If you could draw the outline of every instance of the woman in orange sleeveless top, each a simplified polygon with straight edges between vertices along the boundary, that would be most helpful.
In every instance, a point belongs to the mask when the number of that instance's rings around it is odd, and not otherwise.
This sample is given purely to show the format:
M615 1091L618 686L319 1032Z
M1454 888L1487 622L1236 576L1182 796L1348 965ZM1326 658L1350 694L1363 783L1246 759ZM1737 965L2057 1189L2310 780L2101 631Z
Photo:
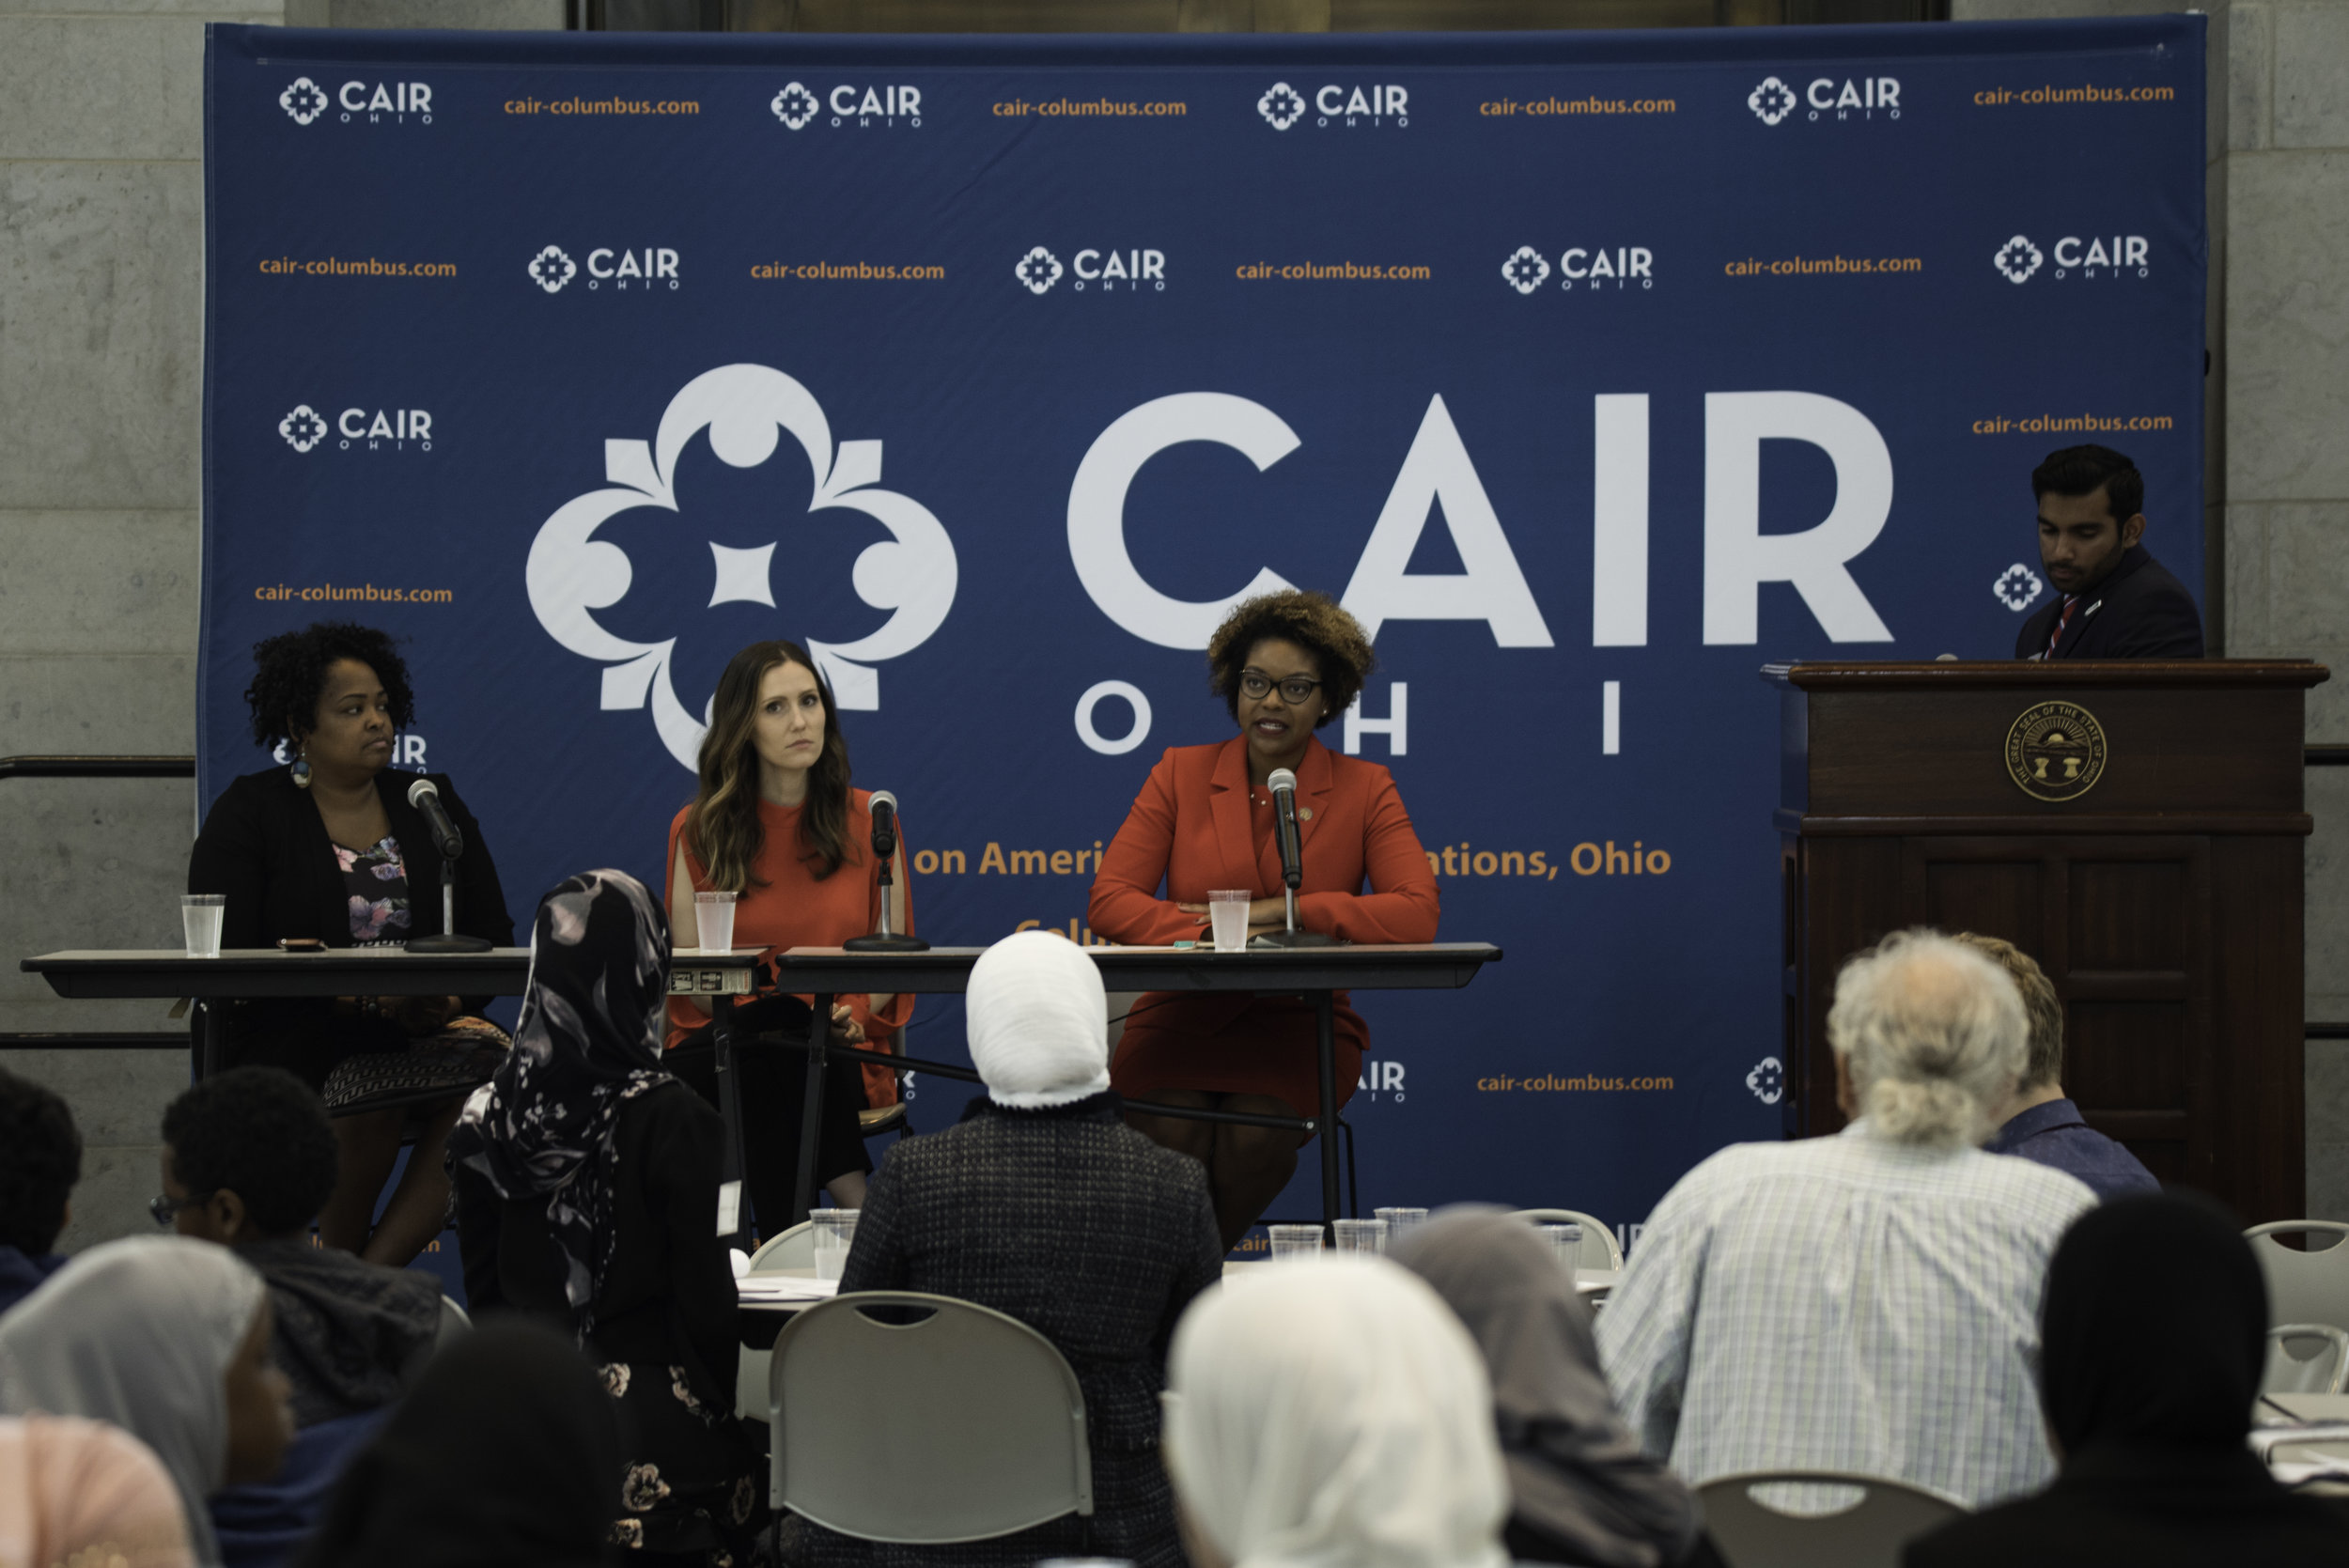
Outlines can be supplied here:
M700 945L693 893L723 890L737 893L733 947L760 949L766 958L793 946L833 946L875 929L879 912L879 866L871 851L870 793L850 788L848 754L831 693L803 648L787 641L754 643L735 656L719 681L699 763L699 793L673 820L668 841L668 913L677 949ZM790 1211L804 1100L804 1057L799 1052L753 1048L739 1052L747 1186L763 1236L772 1236L801 1218ZM895 1102L894 1080L886 1068L835 1065L828 1071L819 1127L818 1180L840 1206L861 1207L871 1166L858 1129L858 1110ZM886 1050L913 1010L909 994L837 997L831 1026L833 1042ZM709 1004L695 998L670 999L668 1045L674 1073L718 1104L713 1059L696 1048L707 1042ZM798 1033L807 1028L812 997L772 993L736 1009L737 1041L778 1028ZM902 842L893 866L892 929L912 931Z
M1207 645L1212 683L1242 732L1222 743L1169 749L1153 770L1097 873L1088 915L1096 936L1138 946L1207 938L1209 891L1250 889L1252 936L1283 927L1286 910L1268 776L1282 767L1295 771L1303 874L1299 921L1305 928L1365 943L1433 941L1439 909L1437 881L1387 768L1328 751L1313 734L1351 704L1374 662L1370 643L1354 618L1324 595L1290 590L1238 604ZM1298 1116L1316 1103L1315 1007L1299 998L1153 993L1133 1004L1112 1067L1112 1087L1132 1098L1258 1114ZM1283 1130L1133 1115L1129 1123L1164 1146L1191 1155L1206 1165L1224 1245L1235 1246L1293 1175L1302 1137ZM1343 993L1336 998L1336 1064L1342 1105L1356 1084L1368 1030Z

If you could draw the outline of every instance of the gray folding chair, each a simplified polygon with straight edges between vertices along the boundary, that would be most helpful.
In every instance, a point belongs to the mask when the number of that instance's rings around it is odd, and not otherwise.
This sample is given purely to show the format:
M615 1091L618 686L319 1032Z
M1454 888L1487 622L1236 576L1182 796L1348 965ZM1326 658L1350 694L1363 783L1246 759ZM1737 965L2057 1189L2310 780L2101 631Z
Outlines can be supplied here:
M2271 1325L2326 1325L2349 1331L2349 1223L2297 1219L2257 1225L2245 1231L2265 1277ZM2284 1247L2277 1237L2294 1234L2337 1238L2320 1250L2302 1251Z
M1621 1271L1625 1263L1623 1251L1612 1229L1594 1217L1579 1211L1556 1208L1534 1208L1514 1211L1512 1217L1535 1224L1579 1223L1583 1231L1577 1265L1578 1268Z
M2270 1328L2261 1390L2265 1393L2341 1394L2349 1384L2349 1332L2323 1324L2288 1324Z
M1884 1478L1815 1470L1750 1472L1718 1478L1697 1489L1711 1538L1730 1568L1898 1568L1903 1547L1911 1540L1968 1512L1958 1504L1922 1489ZM1755 1489L1791 1484L1856 1488L1863 1494L1856 1503L1830 1513L1791 1513L1753 1497Z
M835 1297L799 1313L777 1336L770 1374L772 1504L848 1536L894 1544L942 1545L997 1538L1074 1513L1089 1523L1094 1508L1084 1403L1075 1373L1046 1337L1006 1314L955 1298L910 1292L863 1292ZM916 1321L886 1322L867 1314L877 1310Z

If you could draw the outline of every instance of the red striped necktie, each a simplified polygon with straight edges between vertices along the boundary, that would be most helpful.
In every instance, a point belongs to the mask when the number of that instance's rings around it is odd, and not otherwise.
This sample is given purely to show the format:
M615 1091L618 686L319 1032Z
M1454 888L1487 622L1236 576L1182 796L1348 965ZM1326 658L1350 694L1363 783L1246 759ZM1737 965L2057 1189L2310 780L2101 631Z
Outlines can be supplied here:
M2049 639L2046 656L2052 657L2077 607L2078 595L2067 595L2064 599L2061 613Z

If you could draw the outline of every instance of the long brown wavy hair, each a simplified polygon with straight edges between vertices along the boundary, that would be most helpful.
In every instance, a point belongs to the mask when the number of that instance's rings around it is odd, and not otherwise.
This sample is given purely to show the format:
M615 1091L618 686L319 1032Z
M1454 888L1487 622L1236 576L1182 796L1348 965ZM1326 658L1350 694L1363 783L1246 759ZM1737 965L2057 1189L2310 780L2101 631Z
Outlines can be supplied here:
M806 650L791 641L774 640L753 644L733 657L717 684L709 726L698 756L698 788L682 840L705 868L713 890L741 892L751 885L766 885L751 872L764 846L764 829L758 811L760 766L754 741L760 690L767 673L783 665L799 665L815 676L824 715L824 735L819 760L809 769L807 797L798 825L799 857L821 881L855 856L847 832L850 778L849 757L832 691Z

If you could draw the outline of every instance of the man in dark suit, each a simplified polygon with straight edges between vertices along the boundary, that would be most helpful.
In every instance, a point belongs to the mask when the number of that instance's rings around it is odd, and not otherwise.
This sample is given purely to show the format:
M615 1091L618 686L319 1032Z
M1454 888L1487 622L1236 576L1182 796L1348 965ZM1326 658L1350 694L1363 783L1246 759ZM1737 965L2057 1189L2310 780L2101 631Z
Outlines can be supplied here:
M2059 597L2034 614L2021 629L2015 655L2019 659L2200 659L2205 653L2199 611L2184 584L2148 553L2139 542L2145 527L2142 476L2129 458L2107 447L2088 443L2051 453L2032 474L2044 570Z

